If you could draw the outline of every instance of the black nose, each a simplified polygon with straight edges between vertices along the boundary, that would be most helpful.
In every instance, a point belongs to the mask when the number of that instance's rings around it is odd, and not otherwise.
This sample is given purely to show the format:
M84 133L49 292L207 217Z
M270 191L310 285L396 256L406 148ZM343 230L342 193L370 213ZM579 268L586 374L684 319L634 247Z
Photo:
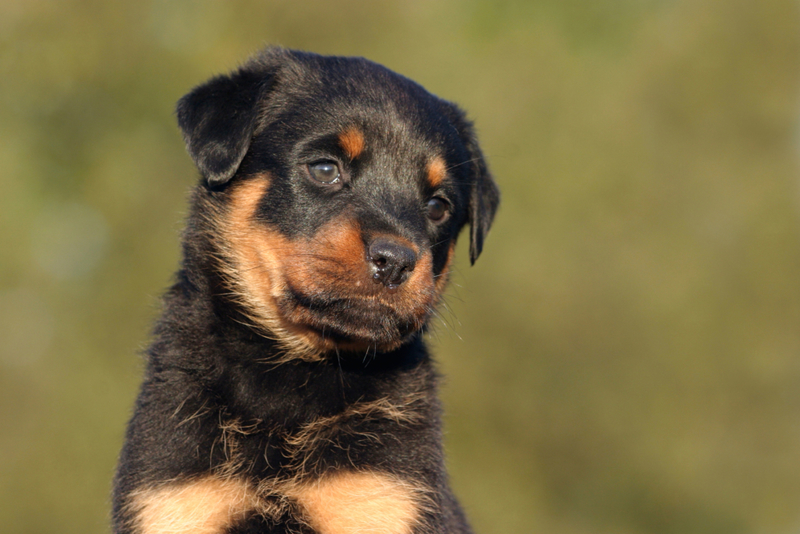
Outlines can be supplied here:
M395 289L407 279L415 267L417 257L415 252L410 248L390 239L384 238L377 238L370 244L368 252L371 263L373 280L377 283L381 283L390 289Z

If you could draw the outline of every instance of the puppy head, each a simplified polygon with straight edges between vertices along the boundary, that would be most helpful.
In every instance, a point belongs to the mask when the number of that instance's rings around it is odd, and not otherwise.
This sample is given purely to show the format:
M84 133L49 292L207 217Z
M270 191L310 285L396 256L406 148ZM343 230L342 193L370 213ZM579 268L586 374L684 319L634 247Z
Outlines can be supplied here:
M426 92L422 87L376 64L360 58L329 57L270 48L230 75L214 78L182 98L178 105L178 120L190 154L203 175L194 212L204 220L217 262L214 267L252 324L281 343L294 356L314 359L331 351L393 350L424 327L445 287L459 229L470 224L470 261L477 259L500 199L470 125L459 108Z

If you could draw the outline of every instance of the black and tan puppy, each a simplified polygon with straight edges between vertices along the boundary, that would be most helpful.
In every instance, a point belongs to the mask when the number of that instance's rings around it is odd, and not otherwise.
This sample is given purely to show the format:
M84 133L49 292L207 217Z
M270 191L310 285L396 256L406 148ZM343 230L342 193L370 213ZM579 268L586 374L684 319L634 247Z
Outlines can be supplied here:
M145 378L127 434L115 482L113 518L116 533L164 534L169 533L462 533L470 530L448 486L443 459L436 375L421 336L445 288L458 232L469 223L471 261L477 259L499 200L470 124L458 107L434 96L415 83L365 59L322 56L270 48L228 76L216 77L185 96L178 104L178 119L190 154L201 173L184 236L182 264L155 329Z

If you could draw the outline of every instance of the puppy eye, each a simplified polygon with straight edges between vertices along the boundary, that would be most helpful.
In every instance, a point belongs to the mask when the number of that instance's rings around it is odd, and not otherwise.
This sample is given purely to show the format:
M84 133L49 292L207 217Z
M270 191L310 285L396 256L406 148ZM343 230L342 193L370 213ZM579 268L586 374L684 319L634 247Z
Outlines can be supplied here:
M434 197L427 202L427 217L434 222L441 222L446 216L448 212L448 205L446 201L438 197Z
M339 182L341 178L341 173L339 167L336 163L327 161L323 161L307 165L308 171L312 179L323 184L335 184Z

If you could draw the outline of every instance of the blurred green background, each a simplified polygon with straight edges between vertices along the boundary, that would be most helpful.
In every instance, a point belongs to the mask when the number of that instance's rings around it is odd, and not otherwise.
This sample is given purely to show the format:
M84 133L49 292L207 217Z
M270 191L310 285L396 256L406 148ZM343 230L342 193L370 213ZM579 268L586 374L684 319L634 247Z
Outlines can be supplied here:
M329 54L364 55L416 80L435 93L464 105L474 120L503 194L503 205L479 262L471 269L463 248L443 323L431 336L444 373L448 451L453 483L479 533L800 533L800 2L757 0L224 1L82 1L3 0L0 6L0 522L6 533L106 533L111 476L142 370L141 354L163 290L175 269L186 194L197 178L174 122L173 103L197 83L232 68L267 42Z

